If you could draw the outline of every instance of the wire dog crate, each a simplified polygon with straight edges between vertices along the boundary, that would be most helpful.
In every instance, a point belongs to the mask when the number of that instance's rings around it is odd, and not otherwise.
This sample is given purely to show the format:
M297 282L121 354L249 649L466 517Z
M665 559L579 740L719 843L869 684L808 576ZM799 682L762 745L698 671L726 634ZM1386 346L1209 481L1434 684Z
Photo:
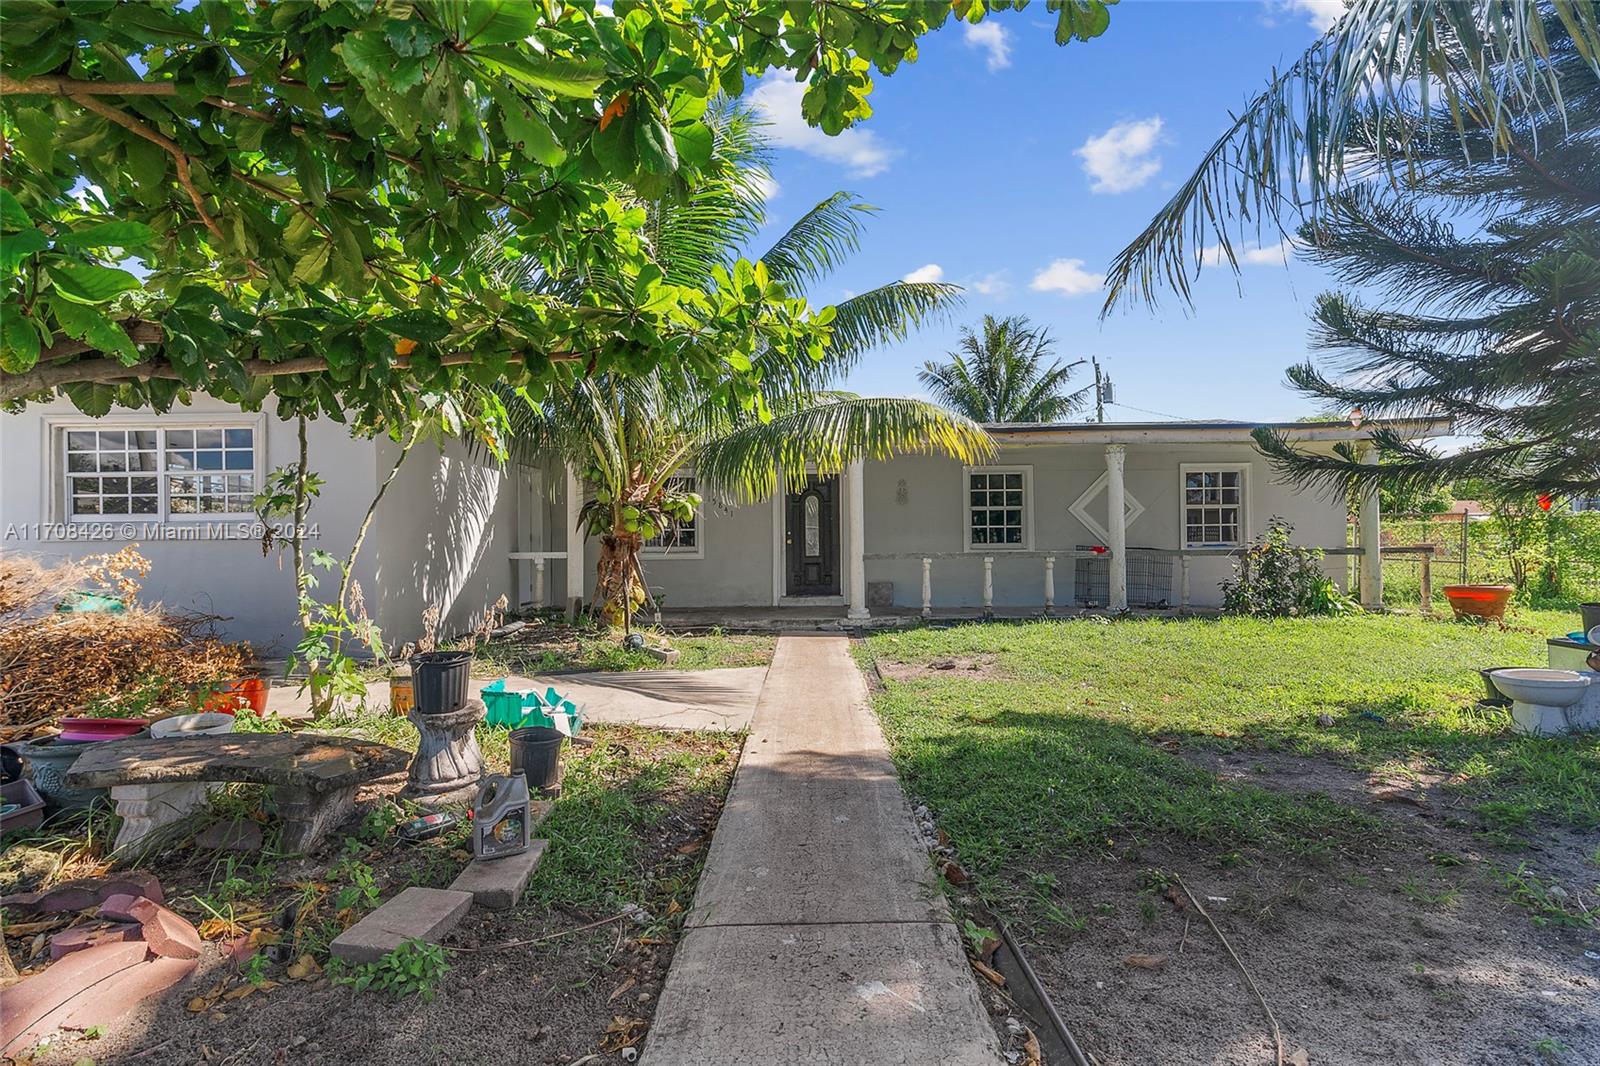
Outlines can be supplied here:
M1167 554L1133 548L1127 550L1127 590L1129 606L1160 609L1171 606L1174 558ZM1074 603L1080 607L1104 607L1109 599L1109 558L1100 556L1076 559L1074 574ZM1091 550L1091 545L1077 545L1080 551Z

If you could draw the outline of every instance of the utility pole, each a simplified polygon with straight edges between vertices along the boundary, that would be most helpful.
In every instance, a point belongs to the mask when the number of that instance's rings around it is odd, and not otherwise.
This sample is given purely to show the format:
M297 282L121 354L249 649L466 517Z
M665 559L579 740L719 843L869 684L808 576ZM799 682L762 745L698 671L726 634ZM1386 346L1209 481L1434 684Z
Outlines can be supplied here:
M1105 386L1102 377L1102 370L1097 357L1093 357L1092 361L1095 377L1096 422L1104 423Z

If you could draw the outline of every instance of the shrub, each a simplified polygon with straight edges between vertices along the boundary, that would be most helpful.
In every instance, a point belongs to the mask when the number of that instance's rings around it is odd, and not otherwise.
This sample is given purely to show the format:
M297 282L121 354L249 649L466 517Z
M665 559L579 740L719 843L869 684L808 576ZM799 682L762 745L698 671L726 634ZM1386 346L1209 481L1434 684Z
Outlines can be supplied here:
M1236 560L1234 577L1222 584L1224 610L1230 613L1260 616L1286 616L1338 614L1355 609L1355 603L1340 590L1320 566L1324 553L1318 548L1291 544L1292 526L1274 515L1265 533Z

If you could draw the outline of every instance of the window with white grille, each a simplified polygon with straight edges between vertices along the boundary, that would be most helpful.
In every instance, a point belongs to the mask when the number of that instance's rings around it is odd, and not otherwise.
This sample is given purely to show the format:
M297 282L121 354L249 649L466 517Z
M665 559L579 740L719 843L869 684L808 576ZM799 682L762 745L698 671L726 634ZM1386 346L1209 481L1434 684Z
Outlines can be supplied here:
M109 516L139 515L159 519L189 516L250 516L257 487L257 432L255 426L211 426L188 428L67 428L61 433L66 518L96 520Z
M1182 471L1182 501L1185 544L1189 547L1219 547L1236 546L1245 540L1245 517L1246 467L1193 467L1185 466Z
M966 470L966 508L968 531L967 545L969 550L1009 549L1026 550L1030 541L1029 499L1030 470L1022 467L981 467Z
M644 540L643 549L652 554L678 554L691 555L698 554L700 550L698 527L699 514L698 510L686 521L675 521L655 536ZM696 491L696 478L691 475L681 475L668 478L667 487L676 492L691 493Z

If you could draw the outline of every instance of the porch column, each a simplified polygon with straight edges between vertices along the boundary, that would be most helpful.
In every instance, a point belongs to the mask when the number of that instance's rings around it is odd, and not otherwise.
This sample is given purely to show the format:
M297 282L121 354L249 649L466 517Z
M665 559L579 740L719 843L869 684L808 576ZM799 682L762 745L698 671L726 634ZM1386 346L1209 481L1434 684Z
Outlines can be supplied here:
M860 458L849 463L847 475L849 515L849 608L846 618L858 621L870 618L866 603L867 596L864 557L864 463Z
M568 464L565 469L565 519L567 554L566 565L566 606L569 614L575 618L584 597L585 562L584 557L585 540L577 528L582 504L582 484L575 466Z
M1114 611L1123 611L1127 609L1126 512L1124 475L1125 445L1109 444L1105 448L1108 477L1107 484L1107 524L1110 554L1108 608Z
M1359 590L1361 605L1368 609L1377 610L1383 607L1383 581L1381 564L1379 492L1374 482L1363 488L1358 504L1359 542L1362 551ZM1369 447L1362 457L1362 463L1375 466L1378 461L1377 447Z

